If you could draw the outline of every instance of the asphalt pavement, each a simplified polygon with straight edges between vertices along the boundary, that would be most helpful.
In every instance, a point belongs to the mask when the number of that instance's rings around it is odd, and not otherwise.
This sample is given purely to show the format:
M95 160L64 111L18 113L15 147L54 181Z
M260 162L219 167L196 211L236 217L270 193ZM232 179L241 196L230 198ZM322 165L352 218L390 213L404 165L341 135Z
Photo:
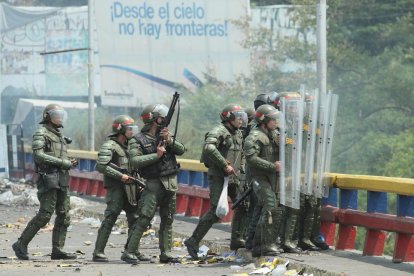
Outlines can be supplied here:
M129 265L120 260L127 234L125 215L121 214L116 227L111 235L105 252L110 261L103 264L92 262L92 254L98 228L105 206L102 200L90 200L73 198L72 202L79 201L71 212L72 222L67 237L65 250L78 253L78 259L73 261L54 261L50 260L52 230L54 218L51 219L51 224L40 231L29 245L30 261L23 261L15 258L11 245L15 242L29 220L34 216L39 206L8 206L0 205L0 275L23 275L28 272L37 275L128 275L132 274L149 275L246 275L254 270L253 263L257 267L265 260L253 258L247 250L239 250L236 255L229 250L230 224L218 224L209 231L203 242L217 257L210 257L208 262L194 263L184 257L188 254L186 248L182 246L182 240L191 235L199 219L179 216L175 217L173 228L175 240L173 254L182 258L183 264L159 264L157 257L159 253L157 234L151 232L141 240L141 249L143 253L152 256L151 262ZM290 264L289 269L302 270L308 274L321 275L389 275L398 276L414 274L414 263L394 264L389 257L362 257L361 252L351 251L336 251L332 249L327 251L297 255L291 254L282 254L279 258L281 263L289 260ZM153 227L156 231L159 225L159 218L157 215Z

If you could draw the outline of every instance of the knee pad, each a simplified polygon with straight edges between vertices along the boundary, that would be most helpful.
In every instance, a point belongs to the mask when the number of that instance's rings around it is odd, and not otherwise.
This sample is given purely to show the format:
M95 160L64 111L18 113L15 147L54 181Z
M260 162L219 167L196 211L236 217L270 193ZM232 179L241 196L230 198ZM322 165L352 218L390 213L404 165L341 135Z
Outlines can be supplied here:
M133 227L133 229L138 229L140 228L144 230L145 231L147 229L151 222L151 217L141 216L136 222Z
M151 195L152 196L148 195L147 196L144 200L140 201L140 215L138 220L142 219L141 218L141 217L145 217L149 218L154 216L156 209L156 201L155 196Z
M102 225L107 225L111 227L112 229L113 225L115 225L118 215L118 214L111 212L105 212L105 217L102 223Z
M52 216L52 213L49 213L40 211L36 217L35 224L40 227L44 227L50 220Z

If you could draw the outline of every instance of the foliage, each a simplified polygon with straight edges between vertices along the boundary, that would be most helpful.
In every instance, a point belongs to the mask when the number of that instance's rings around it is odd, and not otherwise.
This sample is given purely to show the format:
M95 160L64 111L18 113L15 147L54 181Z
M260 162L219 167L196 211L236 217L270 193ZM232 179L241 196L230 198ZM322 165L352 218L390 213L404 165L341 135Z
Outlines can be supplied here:
M414 93L414 57L413 10L412 1L360 0L330 0L328 4L328 88L340 97L332 163L332 170L341 173L360 174L401 177L414 177L414 136L412 132L414 125L413 107ZM267 29L253 29L246 18L236 22L246 35L243 45L251 51L251 76L239 76L236 83L223 85L230 89L227 94L237 99L235 92L243 99L251 102L257 94L271 90L297 90L302 83L311 88L316 87L316 77L314 69L311 64L316 62L316 47L310 42L293 38L279 37ZM193 148L193 141L199 141L196 145L200 148L202 136L198 130L206 131L215 119L210 117L217 105L222 106L216 93L223 84L217 85L215 81L188 102L192 102L186 112L193 115L187 118L191 133L187 136L189 147ZM288 3L302 6L292 7L291 13L300 27L298 33L303 35L308 30L316 27L316 0L274 1L274 4ZM283 65L292 61L304 65L300 70L286 71ZM389 213L395 213L396 195L388 195ZM388 234L385 247L386 255L392 252L393 234ZM357 248L362 250L365 231L360 228L357 239ZM366 193L361 193L359 201L361 210L366 209ZM203 105L193 105L198 97L206 97L207 101L202 101ZM196 115L201 113L205 123L199 122ZM264 1L254 1L258 6Z
M392 176L413 177L413 157L409 156L409 148L412 144L413 137L410 131L414 124L412 110L414 75L413 50L412 45L414 37L411 31L413 25L412 8L409 1L399 1L391 3L387 1L338 1L331 1L328 11L329 28L328 41L328 59L329 85L340 97L340 104L335 144L334 169L344 173L355 173Z
M186 158L199 160L204 139L204 135L213 128L213 126L220 123L220 119L219 115L223 107L229 103L237 103L246 106L248 101L241 99L236 89L233 85L215 82L206 85L194 95L185 95L184 97L185 103L182 110L177 138L185 144L187 151L184 157Z
M376 0L330 0L328 4L327 16L328 26L328 88L339 95L340 99L331 170L343 173L409 177L414 177L414 156L411 149L414 139L412 132L414 125L413 113L414 89L414 35L412 31L414 22L412 1L406 0L398 1ZM316 75L313 67L309 65L316 61L316 46L306 41L288 37L280 38L268 29L251 29L248 21L240 21L239 25L247 35L243 45L252 52L251 77L240 76L239 83L242 91L252 91L250 98L263 91L274 90L279 91L297 89L300 83L312 88L316 86ZM306 34L307 30L316 28L316 0L293 0L291 1L264 1L268 4L293 4L290 13L299 26L298 36ZM304 65L300 71L284 71L284 64L291 61ZM254 4L260 5L262 1L253 1Z

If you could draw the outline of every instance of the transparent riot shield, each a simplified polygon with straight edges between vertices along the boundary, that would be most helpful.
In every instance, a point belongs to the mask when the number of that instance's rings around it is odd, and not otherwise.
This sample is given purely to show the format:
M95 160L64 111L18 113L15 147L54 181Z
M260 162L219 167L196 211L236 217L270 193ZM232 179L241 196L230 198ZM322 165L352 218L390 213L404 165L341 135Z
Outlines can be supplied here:
M282 112L280 127L280 159L281 163L280 182L279 188L280 190L280 200L281 204L295 209L300 209L300 179L301 153L303 121L303 110L302 101L297 99L291 100L282 97L281 102L281 114Z
M313 186L314 190L314 195L318 198L322 198L326 192L326 187L324 187L325 170L326 156L328 137L329 116L330 112L330 106L332 95L332 93L328 93L325 95L321 95L319 108L318 125L317 133L316 150L316 180Z
M330 172L331 163L332 147L333 140L335 128L337 112L338 102L338 95L334 94L330 97L328 121L327 132L326 152L324 172L325 176L323 179L323 196L328 198L329 194L329 184L330 184L327 177L326 178L326 174Z
M320 95L320 103L318 109L319 110L317 126L316 142L315 169L314 167L315 173L315 181L313 186L313 190L314 195L318 198L322 198L323 191L322 186L322 171L324 167L325 146L324 145L326 138L325 134L326 132L326 127L325 127L327 119L327 95Z
M301 186L301 193L308 195L313 195L313 184L315 181L315 176L314 172L315 164L315 155L316 143L318 107L318 95L317 91L313 91L313 93L309 93L305 95L303 95L304 99L304 115L302 145L302 162L301 169L303 174Z

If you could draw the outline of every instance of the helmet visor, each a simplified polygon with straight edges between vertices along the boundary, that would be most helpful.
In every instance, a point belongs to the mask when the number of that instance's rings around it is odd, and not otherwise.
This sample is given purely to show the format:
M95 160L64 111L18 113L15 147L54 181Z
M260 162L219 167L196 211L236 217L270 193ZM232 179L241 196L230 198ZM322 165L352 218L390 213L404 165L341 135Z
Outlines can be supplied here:
M245 127L243 128L247 127L248 123L248 116L246 112L239 112L242 113L238 116L242 119L242 123L241 127ZM238 118L237 115L236 118Z
M237 110L239 111L232 111L232 112L236 118L242 118L242 120L245 116L247 119L247 114L246 112L242 110Z
M54 121L61 121L59 122L64 123L66 120L68 116L66 111L62 109L53 109L46 112L49 114L51 120Z
M158 104L154 107L153 112L154 113L158 113L160 117L166 117L168 113L169 109L168 107L162 104Z
M128 125L127 127L126 125L126 130L129 131L129 130L132 131L132 136L135 136L137 133L138 135L139 129L137 125Z

